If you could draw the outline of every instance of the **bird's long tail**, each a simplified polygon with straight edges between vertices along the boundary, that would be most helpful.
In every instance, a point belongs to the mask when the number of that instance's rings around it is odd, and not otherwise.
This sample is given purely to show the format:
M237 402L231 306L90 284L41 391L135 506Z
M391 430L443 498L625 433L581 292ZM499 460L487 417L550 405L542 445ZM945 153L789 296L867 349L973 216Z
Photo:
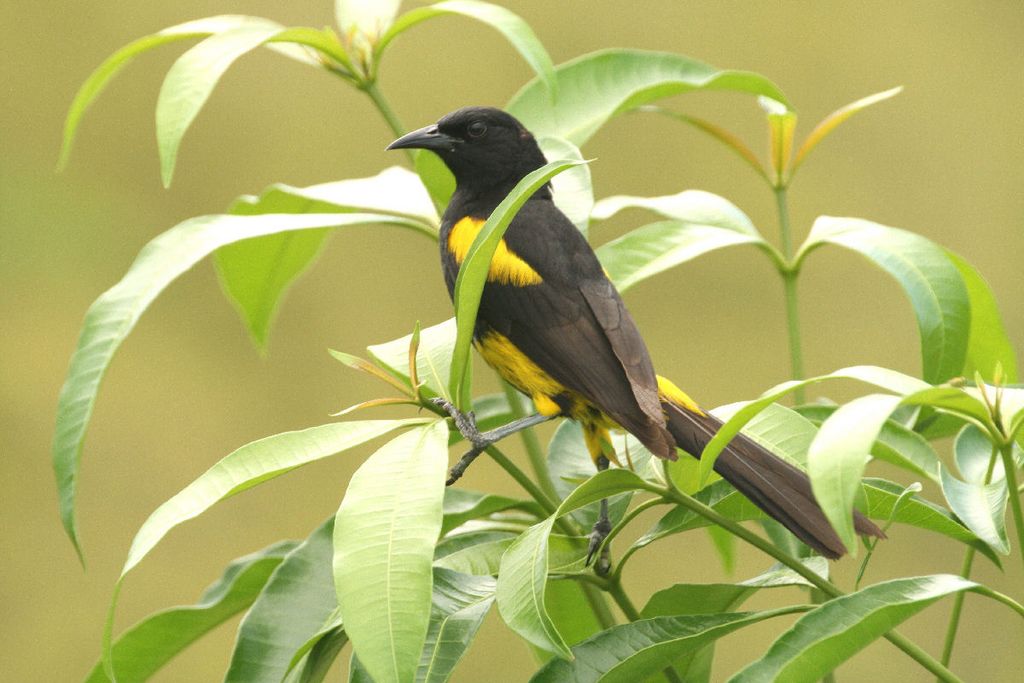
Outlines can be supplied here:
M715 471L760 508L783 525L809 546L827 558L836 559L846 553L846 548L828 521L813 495L807 475L742 434L738 434L719 455L714 466ZM662 403L667 419L667 427L679 447L698 458L704 447L722 425L721 421L709 414L704 413L673 385L659 378L662 391ZM882 538L886 535L861 513L854 511L855 530L860 534ZM681 396L672 396L672 390L676 391Z

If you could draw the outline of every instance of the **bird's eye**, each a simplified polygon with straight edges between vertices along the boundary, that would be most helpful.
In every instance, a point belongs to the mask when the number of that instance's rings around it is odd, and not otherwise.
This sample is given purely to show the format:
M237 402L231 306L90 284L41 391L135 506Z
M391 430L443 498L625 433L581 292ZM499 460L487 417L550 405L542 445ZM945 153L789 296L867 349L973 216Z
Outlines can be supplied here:
M468 125L467 130L468 135L473 138L478 138L484 135L487 131L487 127L485 123L481 121L474 121Z

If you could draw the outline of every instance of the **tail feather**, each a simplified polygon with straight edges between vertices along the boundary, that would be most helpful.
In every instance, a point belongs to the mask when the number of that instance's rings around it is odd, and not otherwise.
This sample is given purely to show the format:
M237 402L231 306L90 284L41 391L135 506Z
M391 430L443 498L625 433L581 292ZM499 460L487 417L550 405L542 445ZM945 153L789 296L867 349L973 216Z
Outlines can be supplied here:
M827 519L813 495L807 475L742 434L738 434L721 453L715 461L714 469L726 480L770 516L781 523L802 541L825 557L836 560L848 551ZM668 428L679 447L698 458L704 447L722 425L721 421L710 415L695 413L668 401L663 401ZM884 539L884 533L860 512L854 511L854 523L857 533Z

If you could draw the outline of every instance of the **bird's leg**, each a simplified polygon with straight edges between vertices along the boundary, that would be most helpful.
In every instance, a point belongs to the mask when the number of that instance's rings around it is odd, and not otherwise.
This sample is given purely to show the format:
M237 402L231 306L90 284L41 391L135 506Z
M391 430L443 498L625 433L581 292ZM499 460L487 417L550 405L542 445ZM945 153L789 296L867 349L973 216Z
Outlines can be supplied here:
M460 478L471 463L488 447L506 437L549 420L555 416L547 416L536 413L511 422L486 432L480 432L475 421L475 416L472 411L466 412L461 411L448 400L440 397L431 400L435 405L441 408L451 416L459 432L473 446L451 469L446 485L450 486Z
M595 573L601 576L606 575L610 569L610 552L608 547L601 547L612 529L610 522L608 500L605 498L600 500L600 509L598 518L592 528L588 548L586 562L589 566L600 549L594 568ZM597 458L596 463L598 471L607 470L610 461L603 455Z

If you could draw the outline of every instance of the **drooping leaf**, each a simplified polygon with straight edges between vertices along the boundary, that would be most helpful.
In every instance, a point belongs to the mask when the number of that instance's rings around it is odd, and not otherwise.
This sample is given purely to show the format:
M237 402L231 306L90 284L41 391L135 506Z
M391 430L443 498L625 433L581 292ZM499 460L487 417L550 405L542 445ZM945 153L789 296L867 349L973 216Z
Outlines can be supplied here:
M456 311L457 333L451 366L450 391L456 405L464 409L469 400L469 382L471 376L469 370L471 340L480 300L493 255L505 231L520 208L535 192L559 173L584 162L577 160L557 160L533 171L521 180L490 215L470 247L458 273L454 290L454 303Z
M288 681L298 683L322 683L326 678L333 664L344 646L348 641L347 633L341 628L336 628L326 633L317 640L293 675Z
M222 15L187 22L166 28L158 32L136 40L118 50L93 71L79 89L69 109L64 128L63 139L58 168L64 168L68 161L78 127L86 111L117 73L137 56L162 45L178 41L205 37L245 26L284 28L268 20L256 17L236 15ZM290 45L272 45L271 48L300 61L314 65L319 64L304 52Z
M259 348L265 348L273 317L288 288L318 257L330 233L327 229L275 234L227 245L217 250L215 261L222 286L239 311L254 341ZM373 177L339 181L303 188L275 184L258 197L243 197L232 206L230 213L238 215L372 212L397 215L422 224L417 232L436 239L436 215L422 185L414 173L398 167L392 167Z
M611 197L598 202L593 213L594 218L607 218L626 208L645 208L670 218L637 229L600 247L597 251L598 256L613 282L622 291L643 280L715 249L740 244L754 244L771 255L775 250L764 240L750 221L739 209L725 199L709 193L691 190L672 196L649 198L621 196Z
M842 107L831 113L816 126L804 141L797 152L793 162L790 174L794 173L810 151L825 137L840 125L855 114L875 104L893 97L902 91L902 85L894 88L864 97Z
M897 579L874 585L857 592L831 600L805 615L775 641L765 655L730 678L730 683L744 683L783 679L795 683L818 680L888 631L944 596L967 590L977 590L981 587L974 582L952 575L935 575L922 577Z
M335 594L331 569L333 522L332 517L312 533L304 542L289 553L270 578L260 595L240 624L225 683L279 683L287 673L295 653L317 633L336 608Z
M583 439L582 429L578 423L566 419L557 428L548 446L548 467L555 490L562 500L577 487L579 481L585 480L595 473L595 467ZM609 500L609 518L614 524L621 519L629 506L631 495L627 493ZM596 521L599 511L597 502L573 513L573 516L583 528L591 528Z
M1005 525L1006 506L1008 498L1008 493L1005 478L986 484L979 480L968 482L960 480L945 467L940 467L943 494L953 511L969 529L996 551L1005 555L1010 551Z
M959 271L966 287L970 299L971 325L967 351L967 362L962 374L967 377L972 377L975 371L980 372L985 381L993 381L996 366L1002 366L1003 383L1014 383L1018 381L1017 359L1014 348L1008 337L994 296L987 282L973 266L960 256L947 250L946 254Z
M381 39L377 47L378 56L395 37L415 25L432 18L445 15L458 15L479 21L495 29L515 48L534 71L552 98L557 94L558 83L555 77L554 67L549 55L532 29L524 20L505 7L475 0L447 0L436 4L415 8L400 16L391 28Z
M156 128L162 180L165 187L170 187L182 138L211 94L220 78L238 58L263 44L282 31L282 26L268 25L243 25L212 35L184 53L169 70L161 88L156 108Z
M332 423L297 431L281 433L249 443L226 456L153 512L135 535L121 574L121 579L142 560L170 530L182 523L198 516L218 502L314 461L339 453L396 430L428 422L423 417L400 420L379 420Z
M778 87L762 76L751 72L720 70L687 57L676 54L625 49L610 49L587 54L558 66L555 70L559 97L552 103L542 82L535 79L522 88L506 106L507 110L519 119L537 136L552 135L565 138L580 147L611 118L662 98L695 90L726 90L770 97L784 103L786 99Z
M74 506L82 443L101 380L116 350L149 305L170 283L214 250L233 242L282 232L378 222L413 227L412 221L391 216L358 213L354 214L265 215L251 216L212 215L189 219L159 236L146 245L123 279L96 300L87 313L59 400L52 454L57 482L61 518L65 529L76 549L81 554L77 533Z
M288 666L284 680L290 683L295 683L296 679L302 679L305 675L306 666L310 653L316 648L320 641L326 638L333 640L343 639L347 641L340 615L339 609L335 608L316 633L312 636L295 651Z
M448 680L458 662L468 649L493 602L496 588L496 581L488 576L471 576L444 569L435 569L430 624L415 680L426 683L443 683Z
M257 598L274 571L297 544L287 541L275 544L261 551L237 559L228 565L221 577L205 590L196 604L170 608L151 615L125 631L113 645L113 664L119 683L132 683L146 680L177 654L206 633L251 605ZM86 678L87 683L105 683L110 680L101 664L97 664Z
M378 683L409 681L414 677L428 629L432 589L431 568L435 543L440 533L448 448L447 426L441 419L397 437L368 458L352 476L334 524L334 580L341 617L361 663Z
M555 204L573 223L584 235L588 235L590 217L595 204L590 169L589 165L582 163L563 172L551 180L553 200ZM584 159L578 147L563 138L547 136L536 140L546 159L576 159L583 163Z
M814 495L826 517L852 555L856 556L858 544L853 521L853 504L860 490L861 479L871 450L883 425L900 403L902 397L885 394L871 394L854 400L838 408L821 426L808 452L808 473Z
M672 661L695 651L734 631L769 618L804 610L799 606L761 612L655 617L615 626L600 633L572 648L573 660L553 659L530 679L532 683L560 683L571 680L575 683L605 682L627 683L645 679L661 671Z
M860 219L823 216L816 220L806 241L800 248L796 258L799 265L811 251L825 244L834 244L859 253L894 277L910 299L918 324L921 341L922 369L924 379L934 384L943 382L962 373L965 362L971 325L970 300L962 277L943 249L921 235Z

